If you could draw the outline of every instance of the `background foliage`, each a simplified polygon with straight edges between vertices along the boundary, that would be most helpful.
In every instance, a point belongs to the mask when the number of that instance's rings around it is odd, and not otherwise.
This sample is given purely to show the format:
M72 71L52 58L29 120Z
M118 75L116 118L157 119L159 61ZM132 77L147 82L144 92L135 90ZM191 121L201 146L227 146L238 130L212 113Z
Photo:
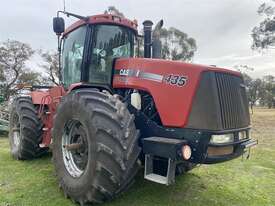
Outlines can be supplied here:
M275 0L270 0L260 5L258 9L258 14L262 16L263 16L263 20L259 23L259 25L254 27L251 34L253 41L252 49L257 50L275 48Z

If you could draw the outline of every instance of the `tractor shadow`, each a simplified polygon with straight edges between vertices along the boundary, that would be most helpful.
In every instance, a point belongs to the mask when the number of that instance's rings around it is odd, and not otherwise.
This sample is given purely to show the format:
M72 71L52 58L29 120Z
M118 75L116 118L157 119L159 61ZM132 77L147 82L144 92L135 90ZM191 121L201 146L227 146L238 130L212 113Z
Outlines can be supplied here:
M181 202L191 198L195 195L199 197L199 193L207 189L206 185L204 184L199 175L192 173L192 171L189 172L180 176L176 177L176 183L170 186L162 185L152 182L145 180L143 176L143 169L141 169L138 174L136 178L135 183L131 186L129 190L124 193L114 200L103 205L169 205L173 202Z

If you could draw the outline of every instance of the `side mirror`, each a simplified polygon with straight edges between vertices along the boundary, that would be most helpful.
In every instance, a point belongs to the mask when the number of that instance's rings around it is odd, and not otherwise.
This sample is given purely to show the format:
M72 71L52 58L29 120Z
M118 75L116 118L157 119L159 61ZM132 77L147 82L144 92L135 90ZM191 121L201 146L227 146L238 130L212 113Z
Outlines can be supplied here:
M64 32L65 28L65 23L63 18L61 17L54 17L53 20L53 28L54 32L58 35L60 35Z

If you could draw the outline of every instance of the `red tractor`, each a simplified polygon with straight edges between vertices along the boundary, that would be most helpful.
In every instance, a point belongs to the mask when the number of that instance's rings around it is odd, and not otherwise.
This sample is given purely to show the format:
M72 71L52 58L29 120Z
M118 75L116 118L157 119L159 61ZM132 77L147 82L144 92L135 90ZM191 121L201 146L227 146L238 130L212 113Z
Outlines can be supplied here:
M12 106L10 116L10 144L12 157L19 160L26 160L39 157L52 148L53 162L59 184L66 195L79 204L100 203L110 200L128 188L133 181L140 166L144 165L144 178L159 183L169 185L175 181L175 177L191 169L197 164L213 164L233 159L242 155L258 142L250 139L250 119L244 82L240 73L220 68L159 59L161 48L161 42L157 35L162 25L162 21L157 25L152 38L152 21L144 21L144 58L136 58L136 43L139 36L137 30L137 22L109 14L84 17L66 12L60 12L80 19L65 30L64 21L58 13L53 22L54 32L61 38L59 45L61 64L62 82L60 86L51 87L33 86L29 95L17 97Z

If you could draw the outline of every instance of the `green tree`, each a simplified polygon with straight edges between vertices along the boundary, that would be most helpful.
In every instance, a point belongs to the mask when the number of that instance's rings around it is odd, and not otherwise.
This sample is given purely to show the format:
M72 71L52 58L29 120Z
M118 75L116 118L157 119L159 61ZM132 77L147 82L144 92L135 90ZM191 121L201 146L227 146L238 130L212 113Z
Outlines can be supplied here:
M61 73L59 65L59 56L58 52L48 52L50 51L44 52L41 51L39 52L44 62L41 66L41 67L45 69L49 81L45 82L46 84L50 84L59 85L61 82Z
M263 87L262 80L260 79L254 79L248 75L248 71L253 71L255 69L247 65L237 65L233 67L235 68L235 69L242 73L244 81L245 87L246 85L246 90L249 103L252 113L253 115L253 107L255 106L256 102L260 100L262 96L263 91Z
M192 61L192 60L197 49L196 41L194 38L190 37L184 32L179 29L172 27L168 29L162 27L160 34L160 38L162 42L162 58L165 59L175 60L188 61ZM104 14L113 14L118 16L125 17L125 15L115 7L113 6L109 6L107 10L105 10ZM138 56L143 56L144 50L143 52L143 47L144 43L143 40L138 39L139 43L139 48L136 47L136 52L140 55Z
M250 77L247 73L242 73L244 78L244 82L247 88L247 94L249 102L252 111L253 113L253 108L258 101L262 106L265 106L269 108L275 107L275 77L271 75L264 76L262 79L258 78L254 79Z
M275 48L275 0L271 0L267 2L260 5L258 9L258 14L262 16L263 16L264 20L259 23L259 25L254 27L251 35L253 40L252 49L257 50L259 50L271 48Z
M5 80L4 72L3 68L0 67L0 82L4 82Z
M40 85L42 83L43 79L42 75L40 73L28 70L26 70L22 72L18 79L17 84L21 84L25 85L23 84L30 85Z
M262 80L258 78L256 79L254 79L250 78L250 82L249 80L248 82L246 77L246 84L248 89L247 90L248 99L250 104L250 107L253 114L253 108L255 105L257 101L261 100L261 98L263 98L265 91L264 89Z
M162 48L161 52L163 60L164 59L173 60L177 60L191 62L197 50L196 40L192 37L188 37L188 35L182 31L178 29L172 27L168 29L162 28L160 32L160 39L162 43ZM141 55L139 56L143 56L144 50L143 52L144 41L139 39L139 43L140 47L135 49Z
M34 50L27 44L14 40L8 40L0 43L0 67L2 83L3 87L3 95L6 100L7 100L12 93L16 90L16 84L18 79L23 72L26 68L26 63L31 57L34 53Z
M167 59L173 60L192 61L192 59L197 49L197 47L196 42L194 38L190 37L185 33L177 28L172 27L168 29L164 28L163 28L160 35L163 47L162 48L162 58Z
M122 17L125 17L123 13L118 10L115 6L110 6L107 8L108 9L103 12L106 14L111 14Z
M263 77L264 85L264 89L265 91L263 97L263 103L269 108L275 107L275 77L271 75L267 75Z

